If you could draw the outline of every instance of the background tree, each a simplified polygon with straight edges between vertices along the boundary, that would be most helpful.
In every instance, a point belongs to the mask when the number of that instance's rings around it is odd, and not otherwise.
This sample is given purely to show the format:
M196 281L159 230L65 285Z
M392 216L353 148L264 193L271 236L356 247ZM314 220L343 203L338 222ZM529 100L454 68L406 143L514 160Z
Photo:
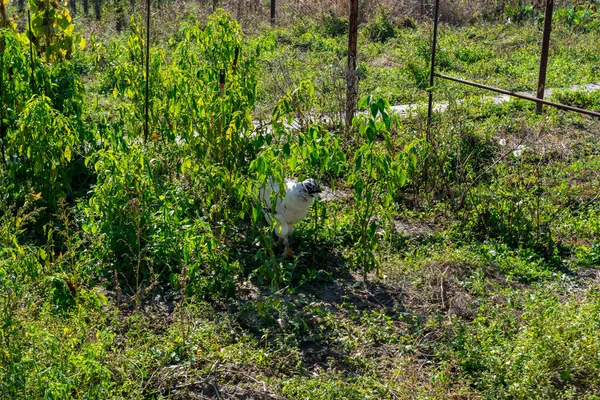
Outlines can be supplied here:
M271 25L275 25L276 19L276 4L275 0L271 0L270 3L270 21Z
M17 0L17 9L19 13L24 13L25 9L25 0Z
M9 25L9 21L6 10L5 3L4 1L0 1L0 29Z
M99 21L101 18L101 4L100 0L94 0L95 19Z

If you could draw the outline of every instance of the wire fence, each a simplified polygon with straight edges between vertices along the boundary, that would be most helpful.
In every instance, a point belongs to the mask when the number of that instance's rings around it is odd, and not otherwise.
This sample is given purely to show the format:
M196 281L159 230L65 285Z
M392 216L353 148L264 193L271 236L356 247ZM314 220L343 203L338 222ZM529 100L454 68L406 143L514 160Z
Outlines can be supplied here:
M543 104L555 107L561 109L600 118L600 113L593 111L571 106L544 100L545 85L550 39L551 35L554 0L546 0L545 9L543 37L541 47L541 56L539 66L539 72L537 97L530 96L503 89L437 73L435 69L436 63L437 46L440 9L440 0L435 0L434 7L434 15L432 39L429 87L428 116L427 140L431 142L431 126L433 107L433 101L435 78L445 79L458 83L472 86L511 96L517 97L526 100L536 102L536 112L541 113Z

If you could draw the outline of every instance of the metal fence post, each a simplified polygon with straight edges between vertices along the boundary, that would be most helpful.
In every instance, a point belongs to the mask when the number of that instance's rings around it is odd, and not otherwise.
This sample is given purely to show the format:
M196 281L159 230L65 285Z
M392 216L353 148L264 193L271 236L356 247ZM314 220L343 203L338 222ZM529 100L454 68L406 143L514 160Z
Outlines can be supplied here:
M221 114L219 120L219 136L222 135L223 127L224 123L223 104L223 99L225 91L224 90L225 86L226 72L225 68L221 68L220 70L219 77L219 96L220 100L219 104L220 108L220 112Z
M149 57L150 41L150 0L146 0L146 39L146 71L145 94L145 111L144 140L147 142L149 135L149 65L150 61Z
M432 118L433 96L433 91L435 72L436 51L437 47L437 37L439 14L439 0L435 0L434 13L434 20L433 39L431 49L431 61L429 83L428 113L427 140L431 144L431 126Z
M2 163L6 166L7 165L4 144L5 137L4 116L4 90L3 86L4 78L3 74L4 64L5 40L4 33L0 38L0 147L2 159Z
M31 21L30 10L28 10L28 26L29 34L30 54L31 76L31 80L30 84L31 84L32 93L35 94L36 90L35 85L34 61L33 50L33 42L34 38L31 26Z
M552 23L553 8L554 0L546 0L546 4L544 22L544 26L541 56L539 74L537 92L537 98L542 99L544 98L545 85L550 38ZM543 106L542 102L537 102L536 107L536 113L540 114L542 112Z

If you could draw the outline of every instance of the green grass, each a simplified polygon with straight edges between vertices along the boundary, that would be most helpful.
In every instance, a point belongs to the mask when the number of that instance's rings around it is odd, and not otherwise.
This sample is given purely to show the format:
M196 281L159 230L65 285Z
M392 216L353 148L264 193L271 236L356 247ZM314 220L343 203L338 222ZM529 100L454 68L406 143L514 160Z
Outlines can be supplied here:
M482 91L438 80L435 101L451 103L446 112L434 115L431 144L424 143L425 109L403 120L390 117L380 96L392 104L426 102L429 25L392 22L382 13L362 30L359 42L360 92L374 96L361 102L370 111L359 118L354 133L316 125L291 130L285 122L315 113L337 113L343 104L344 20L331 15L325 20L244 35L226 15L219 14L209 21L176 23L154 37L151 102L151 138L142 140L141 34L138 27L118 35L107 28L65 64L44 64L36 79L53 90L32 104L26 78L9 81L22 91L7 91L9 164L0 166L0 397L9 399L234 398L364 399L431 398L598 398L600 391L599 293L600 237L598 120L549 108L539 116L530 102L516 101L496 105L481 100ZM446 73L514 90L535 89L540 27L528 21L516 24L481 22L463 26L441 25L439 68ZM297 257L284 261L256 200L255 187L271 175L281 179L287 175L314 178L336 191L324 193L290 238ZM591 28L582 33L559 20L554 30L547 87L564 87L598 80L598 31ZM553 93L554 100L597 110L598 94L566 90ZM28 76L27 49L11 36L12 77ZM50 143L42 146L28 135L26 117L38 121L35 132ZM221 98L215 78L225 64L229 83ZM269 117L270 131L255 134L257 118ZM238 45L242 55L235 74L229 64Z
M505 24L480 22L466 27L440 26L437 63L439 72L488 85L516 91L535 91L537 87L542 32L539 26L528 24ZM431 28L430 24L419 24L414 27L398 27L394 37L383 43L370 41L366 35L360 35L358 56L361 95L372 94L386 98L392 104L425 103L429 71ZM263 58L268 65L277 67L276 77L270 74L263 75L261 80L265 93L277 94L277 90L294 88L302 79L314 82L317 92L329 101L321 104L325 113L340 103L331 103L343 90L343 85L334 80L343 78L346 40L343 36L329 38L325 32L316 28L298 32L294 29L279 30L274 33L277 43L272 52L265 53ZM594 44L600 39L597 32L575 33L569 28L559 25L553 31L551 44L546 88L567 88L573 85L598 82L598 53ZM471 95L489 95L489 92L437 79L436 101L442 102ZM263 101L272 104L272 97L266 97Z

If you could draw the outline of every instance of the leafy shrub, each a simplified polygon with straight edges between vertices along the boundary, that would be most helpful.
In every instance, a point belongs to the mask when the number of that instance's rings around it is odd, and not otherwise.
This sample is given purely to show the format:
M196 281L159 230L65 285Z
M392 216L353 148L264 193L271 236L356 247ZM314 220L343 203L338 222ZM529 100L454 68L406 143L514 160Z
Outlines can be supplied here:
M143 39L133 22L125 61L114 69L115 96L126 100L121 107L121 115L128 138L119 138L119 132L105 138L105 148L92 157L98 177L89 205L85 207L88 218L84 229L96 237L107 268L102 268L106 276L115 273L136 288L140 282L169 278L174 285L185 285L188 293L204 297L234 295L236 282L241 273L257 268L256 276L276 285L289 281L288 272L274 256L270 227L265 226L261 208L252 191L253 184L271 179L282 181L285 176L339 176L346 161L339 142L333 135L317 126L292 134L284 122L306 102L311 102L314 90L311 85L304 85L283 97L273 112L272 131L255 133L251 113L256 95L256 56L261 50L260 45L243 51L241 30L228 14L219 12L212 15L203 29L196 23L186 23L178 35L187 38L176 45L172 55L167 58L165 52L156 52L153 57L150 99L153 131L148 140L137 139L142 121L141 105L143 97L136 60L143 46ZM238 238L244 234L258 237L259 251ZM219 71L225 65L226 82L223 92L218 91ZM163 152L170 155L166 158L157 155ZM180 96L193 91L195 96ZM231 251L237 245L241 250Z
M187 286L188 294L195 294L206 297L215 294L227 297L234 297L238 280L243 271L239 262L229 255L229 250L220 239L218 232L214 232L210 225L202 220L197 220L187 230L183 247L183 263L189 282Z
M54 211L59 199L70 193L73 172L70 168L80 149L79 144L85 133L82 122L84 91L81 81L74 73L72 64L66 60L73 49L74 26L70 22L70 17L66 8L43 2L32 6L32 20L36 21L36 29L47 34L41 42L34 41L34 51L46 52L45 60L33 57L33 67L28 56L30 47L29 40L11 29L4 29L2 33L4 46L2 59L3 99L3 124L7 129L5 143L10 175L22 196L32 191L39 192L46 201L50 212ZM56 31L48 32L48 26L41 26L42 22L51 25Z
M596 5L586 2L585 4L571 5L559 9L555 11L555 18L562 23L575 30L584 33L593 31L597 32L600 31L600 14L597 9Z
M94 237L98 248L97 254L104 260L102 272L110 278L115 273L136 289L143 281L152 283L155 279L168 280L172 274L178 272L181 266L183 238L185 231L181 229L194 204L185 191L178 188L178 182L163 181L160 170L139 146L133 145L122 151L104 150L97 153L94 168L98 174L97 183L87 205L83 207L87 215L83 229Z
M337 15L332 11L328 11L330 12L324 15L322 23L322 27L324 34L330 37L336 37L348 34L348 19Z
M402 151L395 149L390 135L391 119L385 101L381 99L375 100L369 96L359 100L359 108L367 108L369 113L359 114L353 119L353 126L358 129L359 135L355 140L357 147L352 158L353 169L348 176L348 182L353 188L354 205L352 215L353 232L355 232L356 262L363 270L363 276L366 281L368 271L372 271L377 265L375 258L375 252L380 241L380 229L388 230L387 224L391 221L394 208L394 200L396 192L404 186L409 178L408 172L415 169L417 162L417 155L422 156L417 143L411 143Z
M524 2L521 0L513 0L506 2L504 10L505 15L509 20L511 22L516 23L521 22L525 20L543 17L539 11L530 3Z
M407 64L407 69L412 77L415 85L418 89L425 90L429 87L429 77L430 73L429 69L425 66L418 65L412 62Z
M291 120L290 115L296 111L298 106L313 101L314 88L310 84L304 83L299 87L280 100L273 113L272 127L274 132L272 137L267 136L267 143L284 143L283 146L272 146L263 145L250 164L250 170L257 185L261 186L271 178L282 184L285 177L295 177L299 179L310 177L316 178L323 183L331 181L347 171L346 155L342 146L342 140L318 125L312 124L302 131L298 132L290 132L286 127L286 122ZM256 253L256 257L263 261L256 274L260 278L277 286L290 283L294 276L286 264L276 260L272 251L272 226L265 227L264 220L260 203L254 199L254 206L251 212L252 221L263 248Z
M431 44L426 40L418 40L416 44L416 53L423 62L429 64L431 59ZM453 68L452 60L449 53L444 49L437 48L436 57L436 66L442 69L449 69Z
M71 161L79 140L78 135L72 131L68 118L52 107L50 99L44 96L33 96L27 103L19 117L16 130L9 130L7 138L7 153L17 158L15 162L11 164L10 172L13 179L31 179L31 190L40 191L45 199L51 204L55 205L58 199L65 196L70 187L70 181L67 172L67 166Z
M364 31L366 35L370 40L375 42L384 43L388 40L395 37L395 31L393 26L389 18L389 13L383 8L380 7L374 20L365 26Z
M32 16L31 21L32 32L34 36L35 45L40 54L44 54L46 62L52 62L61 60L70 59L75 44L78 44L82 49L85 45L85 40L78 35L74 33L74 26L68 9L65 3L48 0L30 0L29 4Z

